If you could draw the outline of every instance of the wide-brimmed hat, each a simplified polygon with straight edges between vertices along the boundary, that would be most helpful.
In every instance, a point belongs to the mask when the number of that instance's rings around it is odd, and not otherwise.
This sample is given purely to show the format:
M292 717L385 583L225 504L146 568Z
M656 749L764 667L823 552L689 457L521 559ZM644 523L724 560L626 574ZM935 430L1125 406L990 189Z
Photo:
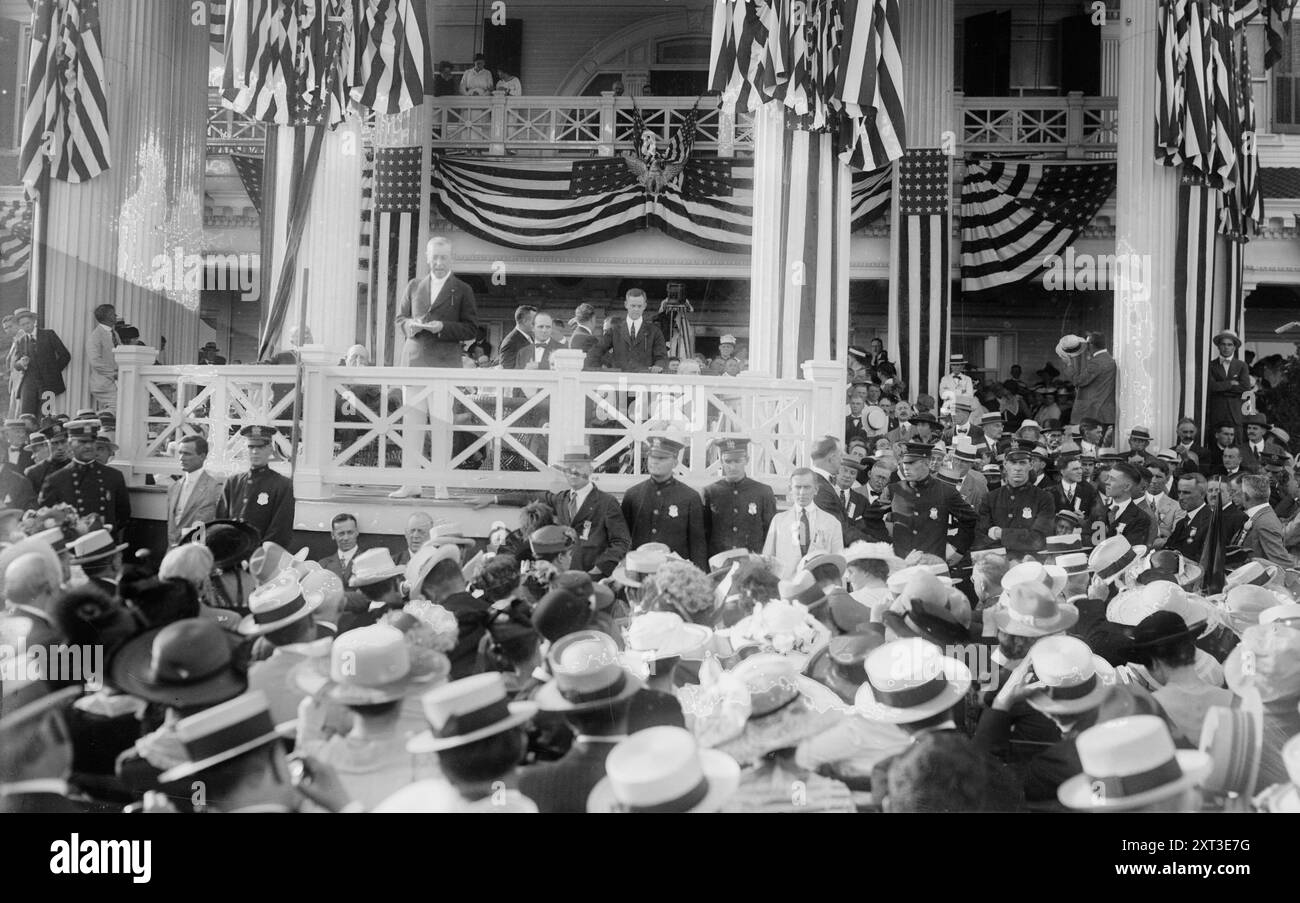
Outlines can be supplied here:
M1244 585L1253 585L1263 587L1280 582L1278 578L1282 573L1281 568L1275 564L1258 559L1253 559L1231 570L1225 579L1225 588L1229 589Z
M677 557L674 553L668 551L666 546L658 549L659 544L647 544L628 552L612 573L612 579L622 586L641 587L646 578L653 576L664 563Z
M1025 583L1014 587L1005 593L1002 601L993 613L993 620L999 631L1009 635L1025 637L1045 637L1067 630L1078 622L1079 612L1074 606L1057 602L1056 594L1041 584Z
M1292 627L1300 627L1300 603L1286 603L1279 605L1273 606L1260 613L1258 624L1263 625L1274 623L1282 623Z
M391 552L388 548L382 546L357 552L352 561L351 575L348 586L355 587L370 585L401 576L405 570L405 566L394 563Z
M293 736L296 721L276 725L272 719L268 699L261 690L252 690L178 721L175 727L176 736L185 749L190 761L167 770L159 776L159 782L166 784L191 776L263 746Z
M828 645L814 655L805 668L805 675L834 691L847 705L853 705L859 688L866 682L865 659L873 651L886 643L885 633L882 624L859 624L852 633L833 637Z
M709 558L708 563L711 578L716 581L730 572L734 563L748 561L753 553L747 548L735 548L715 554Z
M1028 655L1035 676L1040 686L1027 697L1028 704L1040 711L1050 714L1076 714L1097 708L1110 693L1115 682L1114 670L1103 658L1094 654L1085 642L1074 637L1058 635L1042 638L1032 646Z
M1054 565L1046 565L1030 560L1021 562L1009 568L1000 582L1004 589L1008 590L1027 584L1036 584L1044 587L1053 595L1058 596L1064 593L1068 577L1062 568Z
M1231 340L1238 348L1243 344L1240 338L1233 330L1222 330L1214 335L1211 343L1217 346L1222 340Z
M309 600L303 592L296 574L291 571L284 571L268 582L261 585L249 595L248 602L250 614L244 617L239 624L238 633L247 637L263 636L310 616L321 604L324 596L314 596Z
M1206 778L1204 786L1207 791L1249 799L1253 796L1258 779L1263 747L1264 713L1258 693L1249 692L1239 707L1211 706L1204 716L1198 749L1208 754L1214 766Z
M1107 605L1105 615L1107 621L1125 628L1134 628L1153 612L1167 610L1178 614L1187 626L1203 629L1210 619L1211 613L1208 605L1200 597L1188 595L1178 584L1162 581L1147 584L1137 588L1119 593Z
M504 677L498 671L469 676L432 689L420 698L430 730L412 737L407 743L408 751L418 754L434 752L466 745L521 726L537 713L537 704L532 702L509 702Z
M1076 745L1083 773L1066 780L1058 789L1058 799L1069 808L1098 811L1134 809L1181 793L1199 784L1210 773L1211 757L1201 750L1176 750L1165 721L1154 715L1135 715L1103 722L1080 733Z
M739 735L716 744L714 748L729 755L742 765L757 761L770 752L795 747L801 742L826 731L842 718L842 705L833 692L800 673L800 667L794 660L776 653L759 652L743 660L729 674L745 685L749 693L750 713Z
M207 706L228 700L244 692L247 681L234 669L231 636L214 621L203 618L188 618L146 631L123 644L109 661L109 680L114 687L132 696L176 708Z
M1224 676L1229 689L1240 696L1251 687L1257 689L1263 703L1300 698L1300 630L1283 624L1274 623L1249 627L1241 634L1241 642L1228 656L1224 663Z
M1139 560L1146 551L1145 545L1133 546L1122 534L1104 540L1095 547L1089 557L1089 568L1099 579L1108 584L1116 582L1124 573L1139 564Z
M969 600L936 575L922 571L913 575L898 594L896 604L903 609L901 616L892 610L885 613L886 625L902 636L920 637L941 646L961 644L969 640L969 628L972 615Z
M972 680L970 669L965 663L944 655L939 647L920 638L914 637L886 643L870 652L864 662L866 680L855 695L854 705L859 713L870 720L894 724L906 724L926 719L952 708L965 694Z
M425 546L440 546L451 544L462 546L473 546L477 544L476 540L465 535L459 523L447 521L441 521L434 524L430 531L430 538L425 542Z
M565 713L594 712L631 698L643 687L641 681L624 667L617 644L609 635L595 630L581 630L556 640L547 657L554 679L542 686L534 697L540 710Z
M112 536L107 530L99 529L78 537L67 544L72 556L71 560L72 564L80 565L107 558L124 550L128 547L127 543L115 544Z
M435 655L413 658L407 638L398 627L384 623L355 628L340 635L329 645L328 654L314 656L296 665L289 677L301 691L314 696L327 686L329 698L343 705L372 705L398 700L448 674L450 665L445 656Z
M249 559L249 572L259 584L264 584L272 580L284 571L291 571L297 576L303 576L308 570L304 567L308 552L305 547L296 554L292 554L277 543L265 540Z
M641 667L646 663L672 658L679 658L699 651L709 643L713 632L708 627L687 622L676 612L651 611L637 616L629 623L625 631L626 656L634 659Z
M197 542L205 545L213 555L215 567L226 570L237 567L257 550L261 542L261 536L257 528L243 521L223 519L205 523L187 530L181 537L181 543Z
M718 811L739 788L741 767L731 756L715 750L700 749L694 736L687 730L673 726L657 726L640 731L617 744L605 760L605 776L593 789L587 801L587 812L592 813L630 812L675 813L705 813Z
M881 542L868 542L859 540L854 542L844 551L843 556L847 567L857 561L868 560L878 560L886 562L890 575L904 568L904 560L895 555L891 543Z

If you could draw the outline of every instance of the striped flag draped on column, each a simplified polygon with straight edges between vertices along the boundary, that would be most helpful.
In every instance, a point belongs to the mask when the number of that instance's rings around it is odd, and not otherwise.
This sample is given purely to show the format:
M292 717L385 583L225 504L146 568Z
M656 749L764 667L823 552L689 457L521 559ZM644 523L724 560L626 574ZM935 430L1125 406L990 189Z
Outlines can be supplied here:
M421 104L427 87L431 87L427 29L422 5L418 6L410 0L366 0L365 10L357 24L357 65L353 80L352 99L368 110L390 114L405 111Z
M909 149L900 160L895 198L898 228L891 245L889 312L889 351L910 394L936 393L945 368L949 335L950 301L950 224L951 180L949 155L936 148Z
M0 202L0 283L14 281L23 277L29 271L31 255L32 235L31 207L25 200Z
M906 145L902 90L903 71L898 45L899 11L897 0L843 0L843 24L835 95L842 102L852 135L845 145L842 156L846 163L859 169L874 170L900 157Z
M27 101L22 129L19 169L24 184L34 186L47 171L52 178L71 183L86 182L110 168L109 133L98 0L38 0L34 8L27 83Z
M372 301L375 318L375 337L374 360L377 365L405 363L391 358L397 349L389 350L399 297L408 282L416 276L419 257L419 223L421 191L422 147L377 147L375 154L369 297Z
M208 0L209 43L215 50L222 51L225 45L227 13L227 0Z

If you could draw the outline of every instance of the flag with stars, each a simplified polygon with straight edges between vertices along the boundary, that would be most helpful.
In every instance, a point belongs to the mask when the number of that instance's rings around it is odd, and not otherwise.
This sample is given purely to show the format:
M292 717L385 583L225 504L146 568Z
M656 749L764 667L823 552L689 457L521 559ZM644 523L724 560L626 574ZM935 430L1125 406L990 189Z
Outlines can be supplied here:
M898 362L898 372L913 396L924 391L936 396L947 353L951 290L950 281L951 157L941 149L935 148L908 149L897 164L895 193L897 233L892 243L889 306L889 335L891 358Z
M31 207L25 200L0 202L0 283L14 281L23 277L29 269L31 253Z
M249 198L259 215L263 212L263 182L264 162L263 157L237 154L231 154L230 158Z
M27 82L27 99L22 129L19 169L23 182L32 187L47 170L52 179L73 183L86 182L110 168L108 119L98 0L40 0L34 5Z
M973 160L968 163L961 193L961 283L964 297L1001 290L1041 276L1057 255L1063 254L1114 191L1117 171L1113 162L1074 164Z
M422 176L422 148L418 146L376 148L375 155L373 195L371 278L369 296L373 299L376 318L376 335L385 335L389 326L395 319L398 299L408 283L416 277L419 258L419 223ZM386 361L386 349L376 350L376 361L382 363Z

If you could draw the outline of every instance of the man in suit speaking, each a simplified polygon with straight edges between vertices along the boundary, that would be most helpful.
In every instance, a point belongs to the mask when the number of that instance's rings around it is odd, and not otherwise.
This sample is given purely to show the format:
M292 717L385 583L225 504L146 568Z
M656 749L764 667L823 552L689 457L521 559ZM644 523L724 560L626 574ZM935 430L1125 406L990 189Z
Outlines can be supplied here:
M643 289L635 288L628 291L625 297L626 318L622 321L615 321L587 353L586 370L609 369L622 372L639 372L662 373L667 367L666 341L660 328L654 323L644 318L648 298Z
M403 366L461 368L462 342L476 337L478 325L474 294L471 288L452 274L452 245L446 238L436 237L429 241L426 252L430 273L409 283L403 292L396 320L398 331L407 338L398 363ZM452 424L450 402L445 392L427 392L421 397L421 388L411 387L406 392L402 442L404 467L414 469L422 455L426 422L443 426L429 431L449 440ZM409 481L389 496L393 498L419 497L423 490L418 483Z

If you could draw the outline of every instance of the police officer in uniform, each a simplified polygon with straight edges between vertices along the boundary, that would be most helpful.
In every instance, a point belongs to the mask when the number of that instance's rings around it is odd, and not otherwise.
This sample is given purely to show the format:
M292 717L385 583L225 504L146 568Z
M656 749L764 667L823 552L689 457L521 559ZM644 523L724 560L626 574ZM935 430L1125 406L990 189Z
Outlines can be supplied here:
M770 523L776 513L776 500L771 487L748 476L745 471L748 461L748 440L731 438L717 441L716 446L720 452L722 479L704 488L704 526L708 541L708 557L737 548L743 548L761 554Z
M895 554L900 558L915 550L935 555L953 564L964 558L973 541L977 514L954 486L935 479L931 474L930 464L933 448L929 443L913 441L907 443L902 458L903 479L893 486L891 516L893 524L892 541Z
M83 518L96 513L103 520L105 527L114 537L119 539L130 520L131 512L130 500L124 478L120 472L95 460L96 439L100 422L96 420L77 420L67 424L66 435L71 438L72 463L56 470L45 479L39 497L40 506L50 506L63 503L73 506Z
M40 494L45 481L51 474L68 465L70 461L67 430L62 425L55 423L46 427L43 432L32 435L33 443L37 442L38 435L48 444L48 456L45 460L31 466L24 473L35 491Z
M250 472L232 475L226 482L217 512L218 518L244 521L259 530L263 541L274 542L285 548L291 547L295 507L292 481L269 468L272 451L272 440L278 431L273 426L249 425L239 431L246 438L249 452Z
M981 506L976 531L987 547L998 545L1005 547L1009 558L1021 557L1042 551L1046 545L1046 537L1053 535L1056 506L1052 491L1033 485L1029 480L1033 451L1022 445L1007 452L1005 456L1005 481L995 490L991 491Z
M676 480L674 472L683 443L664 437L654 437L648 441L647 465L651 478L627 490L622 501L623 514L631 532L632 548L651 542L662 542L684 559L689 560L702 570L707 572L707 541L704 524L704 509L699 492Z

